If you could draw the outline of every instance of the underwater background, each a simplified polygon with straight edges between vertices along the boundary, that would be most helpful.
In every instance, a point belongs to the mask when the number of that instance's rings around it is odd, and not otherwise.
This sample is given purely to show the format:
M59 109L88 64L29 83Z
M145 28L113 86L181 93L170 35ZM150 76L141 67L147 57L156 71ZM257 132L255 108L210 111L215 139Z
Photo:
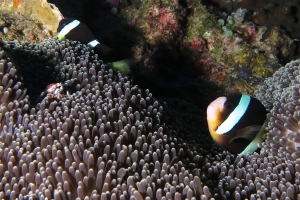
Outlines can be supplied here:
M5 199L45 199L212 199L300 199L300 156L299 113L300 83L300 48L299 44L300 30L300 1L216 0L207 1L191 0L54 0L50 1L2 0L0 9L0 198ZM268 110L268 124L264 142L259 153L237 156L221 149L213 141L208 131L206 119L206 108L213 99L232 93L245 93L257 97ZM136 63L131 66L131 74L127 76L113 70L90 48L76 41L60 41L56 38L58 22L64 17L75 18L86 24L100 42L114 49L114 60L131 59ZM47 85L61 83L62 98L49 98L45 92Z

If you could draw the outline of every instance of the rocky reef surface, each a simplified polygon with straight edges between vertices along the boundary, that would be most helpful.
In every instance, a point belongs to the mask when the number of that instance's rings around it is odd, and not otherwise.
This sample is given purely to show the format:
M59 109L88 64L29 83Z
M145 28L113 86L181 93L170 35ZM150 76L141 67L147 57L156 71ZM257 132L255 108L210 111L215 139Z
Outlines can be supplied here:
M63 17L62 15L56 6L48 3L46 0L33 0L29 1L13 0L2 0L0 6L0 38L6 40L20 40L36 42L38 41L42 41L57 34L56 30L59 22Z
M293 54L293 39L286 34L285 30L275 26L269 29L264 26L257 26L250 19L245 17L242 13L234 16L228 16L225 20L210 14L206 8L198 1L153 1L134 1L126 7L118 7L118 11L115 15L120 21L120 27L127 27L125 34L117 31L109 37L116 38L121 35L117 45L125 44L130 47L132 57L141 62L141 66L148 69L149 73L158 73L163 74L167 71L178 71L182 73L186 71L190 71L198 81L213 82L224 89L223 93L240 92L252 93L258 84L262 82L264 78L271 76L280 66L280 64L285 64L287 58ZM161 48L169 50L168 56L164 63L155 59L167 51L158 51ZM108 42L113 39L107 38ZM105 28L101 30L106 32Z
M54 22L43 21L43 17L23 12L26 4L16 0L8 2L6 8L10 8L11 13L24 13L24 19L30 19L31 16L38 16L34 19L40 20L40 25L29 24L30 29L20 25L20 28L9 28L11 24L16 24L11 27L18 27L21 16L17 16L10 20L3 20L1 38L7 40L22 39L26 41L40 41L55 34L55 26L61 18L60 13L56 13L56 5L64 17L71 17L80 20L89 26L99 41L113 48L120 59L131 57L137 61L139 76L154 77L158 74L167 76L158 78L176 85L179 78L175 74L184 74L187 79L191 79L197 82L213 83L219 88L217 93L226 94L236 92L253 93L258 84L271 75L283 64L295 57L297 38L291 36L280 26L267 26L256 24L254 19L248 17L247 12L242 6L235 12L220 16L211 14L205 6L199 1L138 1L101 0L97 1L60 1L50 0L48 6L53 10L48 18L55 18ZM137 79L136 84L152 86L151 79L146 83ZM154 95L159 95L159 91L155 91L156 85L152 89ZM51 29L45 29L40 27L52 25ZM42 34L47 30L52 30L46 34ZM44 19L49 15L46 12ZM166 56L168 59L160 59ZM31 8L32 12L37 9ZM37 30L33 32L29 30Z
M256 25L270 27L276 26L280 26L284 28L293 38L300 38L299 18L300 19L299 9L300 3L298 0L292 0L288 1L280 0L265 1L255 0L237 0L229 1L213 0L211 1L203 1L203 3L209 7L209 9L212 13L219 14L224 16L224 13L231 13L235 12L240 8L247 9L247 17L253 21Z

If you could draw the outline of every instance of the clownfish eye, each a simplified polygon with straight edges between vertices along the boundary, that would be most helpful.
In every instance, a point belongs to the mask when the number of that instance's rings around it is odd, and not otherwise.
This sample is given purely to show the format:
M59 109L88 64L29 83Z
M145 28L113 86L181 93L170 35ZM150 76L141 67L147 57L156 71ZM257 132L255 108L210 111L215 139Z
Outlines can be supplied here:
M233 110L234 108L234 104L230 102L228 104L227 102L225 106L227 110Z

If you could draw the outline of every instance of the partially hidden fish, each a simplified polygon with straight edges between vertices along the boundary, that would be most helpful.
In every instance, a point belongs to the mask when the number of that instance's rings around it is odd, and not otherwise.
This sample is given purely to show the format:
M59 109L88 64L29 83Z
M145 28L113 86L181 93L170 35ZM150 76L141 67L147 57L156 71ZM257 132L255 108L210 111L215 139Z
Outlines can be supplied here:
M257 150L259 146L263 141L263 136L267 123L266 118L267 112L265 108L260 101L255 98L245 94L235 94L224 97L220 97L213 101L207 108L207 120L209 131L213 139L219 146L228 151L234 154L243 155L247 154L249 152L253 152Z
M58 34L57 36L59 40L63 40L67 39L81 42L82 44L86 44L95 50L95 53L99 54L100 58L106 61L110 61L114 56L112 55L114 54L113 50L109 47L105 45L100 43L95 37L87 25L75 19L69 18L65 18L60 21L60 22L57 29ZM109 63L110 67L115 70L120 71L122 75L127 75L131 72L130 67L130 66L135 63L130 59L126 59L122 60L116 61Z
M75 19L69 18L65 18L60 21L60 22L57 29L58 34L57 37L61 40L69 39L70 40L80 41L81 43L86 44L91 47L95 49L100 56L109 56L113 51L112 49L105 45L100 43L95 37L89 28L83 23Z

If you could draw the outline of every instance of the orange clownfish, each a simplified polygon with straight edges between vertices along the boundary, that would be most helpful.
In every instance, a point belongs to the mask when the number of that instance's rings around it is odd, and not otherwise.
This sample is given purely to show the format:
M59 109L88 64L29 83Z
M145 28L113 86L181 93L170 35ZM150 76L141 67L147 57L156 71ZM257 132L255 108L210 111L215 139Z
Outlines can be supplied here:
M265 131L266 123L267 125L266 118L267 112L265 108L259 100L248 95L242 94L235 94L225 97L220 97L213 101L207 108L207 119L209 131L213 139L219 146L228 151L232 153L240 155L244 155L249 152L253 152L257 150L259 145L263 142L263 135Z

